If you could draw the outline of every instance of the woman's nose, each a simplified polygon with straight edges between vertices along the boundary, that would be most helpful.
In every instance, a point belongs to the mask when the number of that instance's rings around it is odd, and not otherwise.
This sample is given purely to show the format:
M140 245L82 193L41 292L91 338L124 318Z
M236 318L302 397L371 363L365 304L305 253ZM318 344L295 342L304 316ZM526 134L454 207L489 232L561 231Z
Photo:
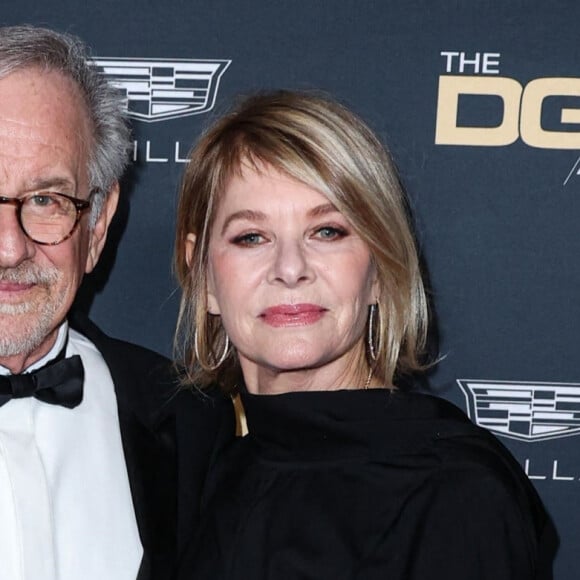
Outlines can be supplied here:
M314 279L314 271L301 241L296 240L286 241L279 240L275 249L269 277L271 282L279 282L291 287L295 286L302 283L307 283Z

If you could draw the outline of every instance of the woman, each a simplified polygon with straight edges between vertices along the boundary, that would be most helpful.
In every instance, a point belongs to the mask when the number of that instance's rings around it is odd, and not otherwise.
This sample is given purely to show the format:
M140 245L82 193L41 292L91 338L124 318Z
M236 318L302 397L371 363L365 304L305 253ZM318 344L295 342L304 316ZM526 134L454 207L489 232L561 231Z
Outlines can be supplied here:
M421 370L427 323L427 307L414 240L406 214L405 200L392 161L370 130L352 113L325 97L279 91L250 98L216 123L195 146L182 183L177 229L176 266L183 292L179 328L188 382L204 386L216 382L241 394L249 431L220 462L207 486L202 527L181 563L180 579L430 579L526 579L538 577L539 540L546 519L536 494L517 464L492 436L470 423L460 410L441 399L397 390L399 380Z

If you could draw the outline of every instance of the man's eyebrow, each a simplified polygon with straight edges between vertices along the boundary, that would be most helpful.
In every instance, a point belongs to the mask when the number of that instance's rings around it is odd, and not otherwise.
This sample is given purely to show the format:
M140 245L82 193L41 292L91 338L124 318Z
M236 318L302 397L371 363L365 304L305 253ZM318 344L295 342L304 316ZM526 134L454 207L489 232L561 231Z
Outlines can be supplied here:
M221 232L222 235L233 221L238 220L263 221L267 218L265 213L259 211L246 209L235 212L229 215L226 219L222 227Z
M69 191L75 191L76 185L73 180L62 177L50 177L48 178L40 178L32 180L28 185L27 189L31 191L49 189L63 189Z

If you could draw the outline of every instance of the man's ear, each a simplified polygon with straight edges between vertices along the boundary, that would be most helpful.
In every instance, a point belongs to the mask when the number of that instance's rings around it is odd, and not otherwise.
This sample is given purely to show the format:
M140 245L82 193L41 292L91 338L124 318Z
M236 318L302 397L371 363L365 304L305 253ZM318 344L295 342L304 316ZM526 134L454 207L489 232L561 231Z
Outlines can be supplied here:
M208 268L206 282L207 286L206 287L207 309L210 314L218 315L221 313L215 294L215 286L212 273L210 268ZM196 241L196 235L192 233L188 233L186 237L185 246L185 256L187 265L191 268L192 259Z
M106 195L101 212L96 223L90 232L89 248L85 270L85 273L89 273L95 268L104 247L106 240L109 226L117 208L119 197L119 183L115 182Z

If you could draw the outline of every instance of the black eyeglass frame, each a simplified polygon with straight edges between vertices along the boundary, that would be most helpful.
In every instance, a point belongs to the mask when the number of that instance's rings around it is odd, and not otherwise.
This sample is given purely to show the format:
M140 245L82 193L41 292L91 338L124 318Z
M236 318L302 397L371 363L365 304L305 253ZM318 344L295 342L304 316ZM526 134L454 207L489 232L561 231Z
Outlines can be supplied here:
M44 193L40 191L32 193L19 198L15 197L10 197L0 196L0 204L14 205L16 209L17 220L22 231L31 241L37 244L47 246L55 246L65 241L71 237L77 228L83 213L90 207L94 195L100 191L99 187L91 190L88 200L82 200L78 198L58 192L50 191L43 192L52 195L56 195L72 202L76 210L76 215L74 223L69 233L58 241L54 242L44 242L36 240L27 232L22 222L21 213L22 215L22 208L26 200Z

